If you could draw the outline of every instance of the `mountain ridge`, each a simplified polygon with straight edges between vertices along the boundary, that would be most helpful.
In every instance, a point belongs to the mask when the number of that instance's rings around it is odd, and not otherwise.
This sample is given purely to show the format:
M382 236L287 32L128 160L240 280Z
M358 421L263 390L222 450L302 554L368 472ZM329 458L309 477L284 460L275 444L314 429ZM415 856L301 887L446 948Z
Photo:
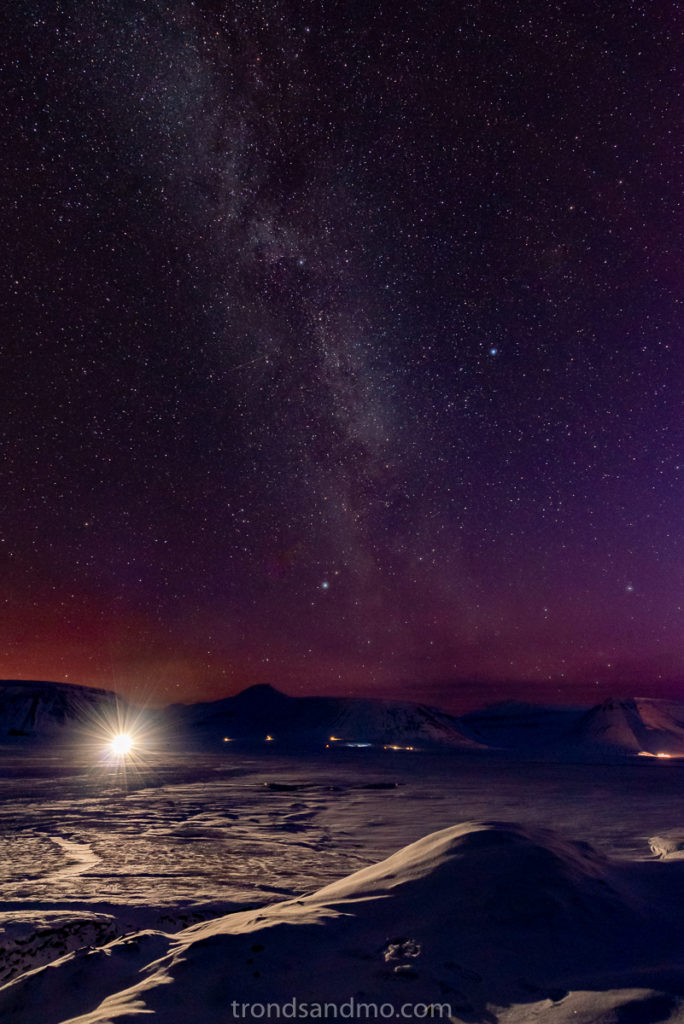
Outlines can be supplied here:
M57 737L68 730L71 725L83 724L93 717L112 716L116 717L121 709L128 706L128 702L114 691L68 683L33 680L0 680L0 738L35 739L46 737Z
M293 696L269 684L256 684L221 700L171 705L143 713L163 733L195 749L219 749L232 742L288 748L348 746L432 750L490 751L505 757L571 760L630 758L639 755L684 756L684 703L656 698L611 698L594 706L541 705L520 701L505 701L458 716L424 703L367 697ZM65 738L87 726L89 721L142 713L114 691L63 682L28 680L0 680L0 741L14 743L31 740Z

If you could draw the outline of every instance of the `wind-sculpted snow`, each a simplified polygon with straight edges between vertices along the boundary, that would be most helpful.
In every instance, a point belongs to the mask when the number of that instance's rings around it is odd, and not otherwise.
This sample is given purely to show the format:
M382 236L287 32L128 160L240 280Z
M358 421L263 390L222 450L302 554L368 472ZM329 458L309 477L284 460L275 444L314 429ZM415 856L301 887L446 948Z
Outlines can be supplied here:
M312 754L250 753L229 744L220 756L154 755L124 776L71 753L5 757L0 782L0 916L0 961L4 967L0 1020L9 1024L56 1024L86 1015L108 1000L92 1021L137 1019L132 1000L156 1009L158 1021L219 1022L233 1020L227 1000L277 1000L313 992L330 1001L367 994L384 1002L449 1000L455 1021L562 1024L650 1024L676 1016L684 957L680 910L683 905L684 788L678 759L634 758L607 764L549 764L458 754L329 749Z
M452 1021L638 1021L675 1020L684 983L684 941L670 897L684 889L682 873L658 880L607 860L585 844L561 839L551 832L505 823L464 823L434 833L380 862L306 896L198 924L172 936L147 932L114 941L102 949L69 954L50 966L19 978L0 990L0 1015L9 1024L55 1024L66 1020L86 1024L152 1019L162 1024L196 1024L258 1018L235 1010L245 1004L349 1004L351 1000L399 1008L406 1003L449 1005ZM602 1014L588 1016L588 999L598 990ZM601 1016L617 1006L623 1016Z
M2 955L0 966L0 981L3 982L34 968L55 960L65 953L85 947L100 946L118 935L118 927L113 915L95 913L87 911L22 911L0 912L0 948Z

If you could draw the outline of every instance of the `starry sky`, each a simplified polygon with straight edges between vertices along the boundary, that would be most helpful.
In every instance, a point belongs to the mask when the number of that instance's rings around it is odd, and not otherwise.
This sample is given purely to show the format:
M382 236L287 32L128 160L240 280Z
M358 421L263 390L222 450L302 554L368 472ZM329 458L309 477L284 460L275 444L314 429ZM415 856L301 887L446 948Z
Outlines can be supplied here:
M675 4L566 0L448 0L444 2L265 0L26 0L9 6L0 48L3 85L1 374L0 676L87 682L158 703L218 698L266 681L292 693L360 694L427 701L457 710L509 698L571 703L633 694L684 698L682 170L682 10Z

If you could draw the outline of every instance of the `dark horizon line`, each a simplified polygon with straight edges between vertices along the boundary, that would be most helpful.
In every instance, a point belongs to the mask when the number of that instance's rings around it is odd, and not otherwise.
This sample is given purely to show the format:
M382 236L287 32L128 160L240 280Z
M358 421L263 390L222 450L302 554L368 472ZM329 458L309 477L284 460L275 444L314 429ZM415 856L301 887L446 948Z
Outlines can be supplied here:
M250 683L236 691L209 700L173 701L156 705L161 709L176 706L211 705L236 697L251 690L261 690L268 689L290 699L299 699L362 700L384 702L393 702L433 708L458 718L506 705L519 705L534 708L542 707L588 709L602 705L612 700L619 701L642 699L660 701L670 700L684 704L684 693L680 701L675 697L641 695L618 685L607 695L596 701L587 700L569 701L566 695L558 694L560 700L552 700L551 696L539 701L520 696L509 696L479 704L475 703L460 712L447 711L443 706L430 700L413 699L405 696L379 696L371 694L342 694L317 692L292 694L270 683ZM0 687L7 685L45 685L69 688L83 688L104 694L112 694L134 704L135 700L116 690L89 683L58 680L16 677L0 679ZM473 685L474 681L485 688L510 687L514 682L517 689L539 688L539 680L524 681L507 679L477 680L462 678L444 683ZM682 681L674 678L657 681L659 687L683 686ZM556 685L555 681L547 680L544 688ZM578 681L573 684L577 686L588 685ZM567 687L568 679L561 681Z

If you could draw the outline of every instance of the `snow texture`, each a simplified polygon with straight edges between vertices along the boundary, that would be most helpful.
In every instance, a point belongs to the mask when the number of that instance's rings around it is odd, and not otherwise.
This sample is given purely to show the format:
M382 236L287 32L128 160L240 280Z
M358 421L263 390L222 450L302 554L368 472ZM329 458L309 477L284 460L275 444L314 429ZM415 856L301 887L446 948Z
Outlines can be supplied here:
M681 1019L679 994L684 986L684 941L672 895L682 896L684 875L645 876L606 859L585 844L567 841L547 831L498 822L468 823L439 830L378 863L306 896L219 918L170 935L147 930L96 948L65 955L49 966L26 973L0 989L0 1015L14 1024L132 1021L151 1013L162 1024L234 1020L233 1003L344 1003L352 999L380 1004L449 1003L456 1021L648 1021Z

